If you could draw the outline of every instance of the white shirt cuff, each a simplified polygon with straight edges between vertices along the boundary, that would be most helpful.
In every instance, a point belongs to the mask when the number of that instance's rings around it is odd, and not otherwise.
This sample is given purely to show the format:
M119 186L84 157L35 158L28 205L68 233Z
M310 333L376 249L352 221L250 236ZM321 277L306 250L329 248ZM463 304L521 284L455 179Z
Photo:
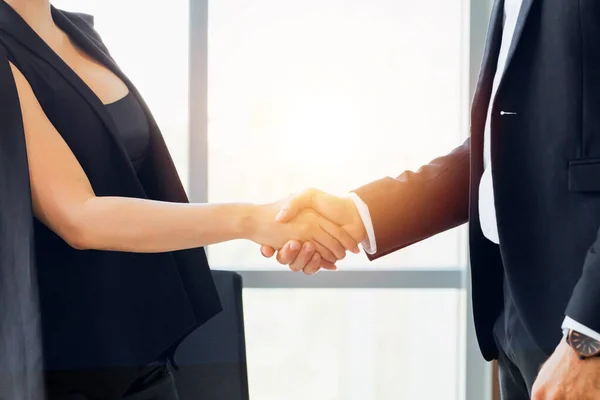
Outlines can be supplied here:
M368 207L364 201L354 192L350 192L349 196L353 201L355 205L360 216L364 226L367 233L367 238L360 244L366 252L371 255L377 253L377 248L373 224Z
M580 333L596 340L600 341L600 334L593 330L578 322L567 316L566 316L564 320L562 325L563 333L564 334L570 330L574 330Z

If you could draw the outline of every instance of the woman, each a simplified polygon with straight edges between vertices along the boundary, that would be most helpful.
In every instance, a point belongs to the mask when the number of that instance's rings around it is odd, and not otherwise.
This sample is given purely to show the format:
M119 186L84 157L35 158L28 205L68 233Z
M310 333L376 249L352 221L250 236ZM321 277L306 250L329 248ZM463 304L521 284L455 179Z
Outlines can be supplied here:
M274 222L280 204L189 204L157 126L139 93L110 57L89 16L52 9L48 0L1 0L0 5L0 62L9 64L0 80L0 119L3 129L4 154L13 157L13 168L25 159L23 141L26 146L26 165L18 171L28 170L31 207L34 219L33 233L47 391L49 399L171 399L177 396L166 365L176 346L185 336L221 310L202 246L235 239L246 239L278 249L289 239L314 242L318 253L312 263L329 265L344 256L346 250L359 251L356 242L342 229L312 212L306 212L288 224ZM22 225L22 237L27 239L28 220L14 217L10 230Z

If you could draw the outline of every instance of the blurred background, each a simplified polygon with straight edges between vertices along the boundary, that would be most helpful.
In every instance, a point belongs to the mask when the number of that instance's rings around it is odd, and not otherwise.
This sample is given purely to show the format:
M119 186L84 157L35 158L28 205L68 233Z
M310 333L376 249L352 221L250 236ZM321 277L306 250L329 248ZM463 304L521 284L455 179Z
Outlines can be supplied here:
M468 135L469 102L476 80L490 7L490 0L169 0L53 0L57 8L94 14L96 27L114 57L146 99L161 128L191 200L217 202L271 202L309 186L340 194L386 175L396 176L406 169L414 169L462 143ZM320 400L411 399L484 400L491 397L491 370L478 353L471 323L466 231L461 227L371 263L362 255L351 255L338 264L340 271L311 277L293 274L272 260L264 259L253 243L233 242L208 248L212 268L239 271L245 279L244 306L250 397L263 400Z

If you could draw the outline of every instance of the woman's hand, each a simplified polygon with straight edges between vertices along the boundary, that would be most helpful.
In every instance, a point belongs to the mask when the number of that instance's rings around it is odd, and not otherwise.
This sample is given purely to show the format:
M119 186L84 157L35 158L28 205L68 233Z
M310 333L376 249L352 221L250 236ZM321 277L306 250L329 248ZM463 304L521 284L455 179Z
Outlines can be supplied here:
M324 260L333 263L344 258L347 251L358 252L358 244L344 229L315 212L311 210L304 210L288 223L277 222L275 218L284 202L278 202L257 207L253 214L249 239L259 244L269 246L275 249L281 249L288 240L296 240L303 243L308 242L314 243L316 250Z

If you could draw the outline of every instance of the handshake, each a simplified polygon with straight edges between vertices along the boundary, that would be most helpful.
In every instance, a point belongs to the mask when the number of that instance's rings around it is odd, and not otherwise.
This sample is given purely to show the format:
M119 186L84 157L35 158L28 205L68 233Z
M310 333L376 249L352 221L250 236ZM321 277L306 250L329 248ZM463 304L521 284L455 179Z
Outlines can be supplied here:
M322 268L332 270L336 269L335 263L345 257L346 251L359 252L358 244L364 241L367 235L363 222L353 200L349 197L339 197L314 189L309 189L288 199L262 206L262 215L255 221L262 221L255 225L252 240L261 245L261 253L266 257L272 257L277 250L277 262L288 266L294 271L302 271L310 276Z

